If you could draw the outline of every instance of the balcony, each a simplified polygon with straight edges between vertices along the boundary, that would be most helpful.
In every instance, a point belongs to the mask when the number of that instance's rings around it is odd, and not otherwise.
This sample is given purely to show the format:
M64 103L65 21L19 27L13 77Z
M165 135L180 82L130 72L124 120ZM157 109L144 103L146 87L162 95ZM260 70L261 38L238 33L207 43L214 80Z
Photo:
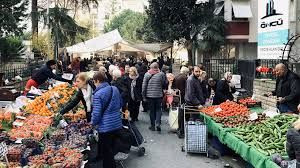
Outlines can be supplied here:
M225 31L226 39L227 40L231 42L248 42L249 36L249 21L243 20L236 20L232 21L226 22L226 27Z

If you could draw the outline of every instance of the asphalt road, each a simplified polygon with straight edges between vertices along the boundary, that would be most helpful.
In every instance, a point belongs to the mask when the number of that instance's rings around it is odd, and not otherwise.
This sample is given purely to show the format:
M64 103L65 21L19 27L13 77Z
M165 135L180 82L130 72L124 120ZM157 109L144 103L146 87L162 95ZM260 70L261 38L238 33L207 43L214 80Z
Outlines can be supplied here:
M167 116L166 112L163 116L162 125L162 132L160 133L151 131L148 129L149 125L149 118L148 113L141 112L139 118L140 121L136 122L136 124L140 131L143 135L146 141L142 146L146 148L146 155L141 157L137 156L137 152L136 148L132 148L132 152L130 154L128 159L124 161L124 166L127 168L206 168L223 168L225 164L229 164L234 168L246 168L244 161L237 156L230 156L222 157L218 159L212 159L208 158L204 155L199 154L195 155L187 154L181 151L181 147L183 144L183 139L179 139L175 134L169 132L169 128L167 122Z

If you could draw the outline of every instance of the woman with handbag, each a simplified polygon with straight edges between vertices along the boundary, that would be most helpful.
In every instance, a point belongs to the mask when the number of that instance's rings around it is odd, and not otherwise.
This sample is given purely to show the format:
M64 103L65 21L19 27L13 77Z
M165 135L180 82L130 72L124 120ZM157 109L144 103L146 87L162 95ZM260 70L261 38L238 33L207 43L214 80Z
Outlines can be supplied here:
M101 141L100 144L103 152L103 168L116 168L116 164L114 158L114 148L115 144L114 143L117 139L122 129L122 122L120 112L122 105L122 99L118 89L114 86L110 86L107 82L106 75L102 72L97 72L93 77L94 83L96 87L93 98L92 122L92 125L96 127L100 137Z

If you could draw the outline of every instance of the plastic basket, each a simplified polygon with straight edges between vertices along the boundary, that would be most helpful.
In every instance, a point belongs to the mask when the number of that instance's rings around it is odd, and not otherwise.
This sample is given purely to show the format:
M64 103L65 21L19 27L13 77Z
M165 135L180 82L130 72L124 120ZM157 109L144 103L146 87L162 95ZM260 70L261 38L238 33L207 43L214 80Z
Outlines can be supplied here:
M207 126L201 122L188 122L188 123L186 126L186 152L191 153L207 153L208 148L207 147Z

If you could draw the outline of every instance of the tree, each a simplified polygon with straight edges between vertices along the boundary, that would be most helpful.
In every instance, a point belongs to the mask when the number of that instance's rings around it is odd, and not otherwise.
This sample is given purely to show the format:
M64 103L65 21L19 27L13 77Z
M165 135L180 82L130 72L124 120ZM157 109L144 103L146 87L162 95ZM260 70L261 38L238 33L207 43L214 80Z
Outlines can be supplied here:
M213 13L214 9L214 2L211 0L209 2L197 4L197 0L184 0L186 1L178 0L149 0L149 7L146 11L148 15L149 23L155 34L158 39L163 42L172 42L177 41L185 46L188 52L189 65L193 65L193 48L194 44L198 41L199 35L205 36L205 33L208 33L208 25L211 24L215 17ZM203 39L207 40L206 38Z
M85 19L78 20L78 25L79 25L87 29L87 31L85 33L81 34L77 34L74 41L75 44L80 42L88 40L98 36L100 32L96 29L94 28L92 19L88 19L84 18ZM67 42L66 45L68 46L72 45L71 42Z
M206 27L203 30L201 34L202 38L197 40L195 43L195 46L199 48L206 56L211 57L215 54L219 52L221 48L225 43L225 22L223 17L219 16L214 16L211 20L211 22L207 23Z
M4 38L0 38L0 47L1 59L1 63L6 63L11 60L20 58L23 54L24 56L25 47L23 44L21 39L16 37L11 36Z
M118 29L122 37L130 41L135 42L143 41L142 37L139 34L141 28L143 27L146 17L144 14L137 12L136 12L129 10L125 10L116 16L110 21L105 24L104 28L104 32L108 32L113 30Z
M33 41L32 40L33 53L34 51L35 55L39 55L39 57L46 58L49 56L54 55L54 46L53 42L49 42L48 37L49 39L49 34L45 33L43 34L39 34L39 36L33 38L37 39Z
M22 32L26 27L26 25L21 25L20 23L25 16L26 18L26 8L28 4L28 0L1 0L0 3L0 37L2 37L11 34L19 35L23 33Z
M86 9L90 10L90 5L93 3L97 5L98 5L98 0L55 0L55 6L58 6L59 8L68 9L72 9L74 12L74 16L73 16L74 18L76 14L78 9L81 7L82 9ZM41 8L46 10L47 6L46 5L48 0L31 0L31 5L32 9L31 13L32 31L32 35L36 34L36 35L38 34L38 30L39 14L38 8L41 7ZM40 6L39 3L40 3L44 4ZM47 24L47 22L44 23ZM10 0L6 0L8 1Z
M49 20L49 25L51 32L51 37L54 42L54 51L56 58L58 53L58 48L64 46L67 42L71 42L71 44L75 44L75 39L78 34L83 34L87 32L87 29L78 25L74 19L67 14L68 10L64 8L60 8L57 6L53 7L55 8L50 8L49 11L49 15L47 14L47 10L45 10L41 11L41 15L44 23L47 23L48 18Z

